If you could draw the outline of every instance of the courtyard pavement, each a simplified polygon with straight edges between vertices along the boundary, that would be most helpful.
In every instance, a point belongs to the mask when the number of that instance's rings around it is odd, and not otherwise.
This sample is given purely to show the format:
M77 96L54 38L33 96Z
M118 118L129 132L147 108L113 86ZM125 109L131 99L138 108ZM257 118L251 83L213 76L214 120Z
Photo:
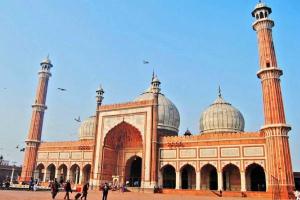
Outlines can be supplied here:
M222 199L227 200L231 199L236 200L247 200L245 199L254 200L264 200L261 198L251 198L231 197L227 197L195 196L191 195L173 194L159 194L147 193L129 192L123 193L116 191L114 192L110 191L108 195L108 200L218 200ZM40 191L35 192L25 191L12 191L0 190L0 199L3 200L51 200L51 196L50 192ZM96 191L90 191L88 196L88 200L102 200L102 192ZM55 199L59 200L63 200L64 194L63 192L60 192ZM74 199L75 193L74 191L71 195L71 199Z

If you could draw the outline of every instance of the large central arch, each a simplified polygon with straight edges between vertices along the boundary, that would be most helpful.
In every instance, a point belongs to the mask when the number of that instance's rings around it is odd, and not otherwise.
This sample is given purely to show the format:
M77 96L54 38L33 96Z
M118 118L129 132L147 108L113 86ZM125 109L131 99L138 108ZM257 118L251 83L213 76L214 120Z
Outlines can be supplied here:
M130 176L126 170L126 164L130 169L129 165L132 166L134 159L139 160L140 158L140 169L142 172L142 157L137 157L137 154L143 151L143 142L141 134L139 130L130 124L123 121L110 130L107 134L104 139L103 151L103 155L101 175L101 181L112 181L112 176L119 178L119 183L124 183L131 180L126 180L126 176ZM130 158L134 158L129 163L127 162ZM128 158L127 155L135 155ZM139 182L140 185L140 179Z

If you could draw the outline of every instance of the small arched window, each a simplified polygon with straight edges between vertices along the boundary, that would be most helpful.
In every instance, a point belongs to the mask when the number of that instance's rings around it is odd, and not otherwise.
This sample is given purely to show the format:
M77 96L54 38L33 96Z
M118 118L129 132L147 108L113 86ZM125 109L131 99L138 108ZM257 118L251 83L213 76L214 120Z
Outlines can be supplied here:
M263 12L260 12L260 16L261 20L263 17L264 19Z
M265 18L269 17L268 16L268 13L266 11L265 13Z
M257 13L256 15L256 19L259 19L259 15Z
M270 62L267 62L266 65L267 68L271 67L270 66Z

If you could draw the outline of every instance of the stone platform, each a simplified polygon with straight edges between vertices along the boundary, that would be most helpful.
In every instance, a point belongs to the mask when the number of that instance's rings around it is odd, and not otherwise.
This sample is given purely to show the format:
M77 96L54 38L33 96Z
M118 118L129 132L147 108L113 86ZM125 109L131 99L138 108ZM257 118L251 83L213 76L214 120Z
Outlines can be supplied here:
M131 200L135 199L142 200L180 200L184 199L195 200L218 200L222 199L233 200L243 200L247 199L256 200L265 200L271 198L251 197L244 198L240 197L229 197L207 196L203 196L187 194L181 193L183 194L158 194L138 192L128 192L122 193L118 191L110 191L108 195L108 200ZM35 192L27 191L0 190L0 199L7 200L50 200L51 196L50 192L45 192L39 191ZM90 191L88 196L88 200L99 200L102 196L102 192L96 191ZM63 200L64 194L65 193L61 192L57 195L56 199ZM71 199L74 199L75 193L74 191L71 195Z

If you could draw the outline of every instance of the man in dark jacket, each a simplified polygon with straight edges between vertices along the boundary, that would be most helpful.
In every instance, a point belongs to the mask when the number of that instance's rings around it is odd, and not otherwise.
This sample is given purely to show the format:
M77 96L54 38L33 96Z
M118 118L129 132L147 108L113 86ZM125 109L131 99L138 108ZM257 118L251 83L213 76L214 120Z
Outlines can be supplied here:
M102 200L107 200L108 190L109 192L109 187L107 183L105 183L102 189L103 191L103 196Z
M82 191L82 195L81 200L84 198L84 200L88 199L87 198L88 191L89 187L89 183L86 183L83 187Z
M69 195L70 191L72 194L72 191L70 181L67 181L64 188L66 193L64 199L70 200L68 199L70 199Z
M59 184L56 179L56 177L54 181L50 183L51 192L52 196L52 199L56 199L55 198L59 190Z

